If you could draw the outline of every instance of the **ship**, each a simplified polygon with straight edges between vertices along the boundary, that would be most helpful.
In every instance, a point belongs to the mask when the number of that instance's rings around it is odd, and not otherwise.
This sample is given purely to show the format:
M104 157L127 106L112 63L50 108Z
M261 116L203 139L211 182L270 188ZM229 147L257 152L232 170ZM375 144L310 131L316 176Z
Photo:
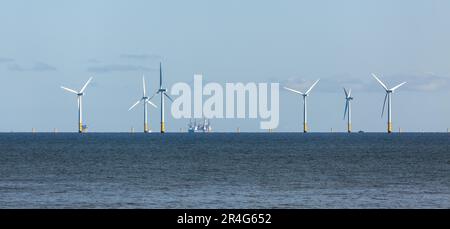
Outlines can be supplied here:
M209 120L204 118L202 122L197 123L197 120L192 121L192 119L190 119L190 121L188 125L188 133L204 133L211 132L212 128Z

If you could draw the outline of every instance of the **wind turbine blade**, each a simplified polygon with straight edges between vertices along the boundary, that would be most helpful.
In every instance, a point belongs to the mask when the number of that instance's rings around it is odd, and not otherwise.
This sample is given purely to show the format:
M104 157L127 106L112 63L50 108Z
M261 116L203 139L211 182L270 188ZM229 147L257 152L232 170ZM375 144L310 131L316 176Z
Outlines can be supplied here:
M146 86L144 74L142 79L143 85L143 97L145 97L146 93Z
M164 94L172 103L173 101L173 100L170 96L165 93Z
M346 100L345 110L344 111L344 115L343 119L345 119L347 113L348 105L349 101L347 100Z
M351 94L352 90L350 89L349 88L348 97L349 99L351 96Z
M396 90L397 89L406 83L407 82L404 82L390 89L392 91Z
M383 106L381 117L383 117L384 112L387 98L388 97L388 93L386 93L384 101Z
M283 88L290 91L291 91L295 93L303 95L303 93L299 91L286 87Z
M310 94L309 93L320 80L319 78L316 82L315 80L315 83L310 87L308 91L305 92L306 95Z
M90 77L89 79L85 84L80 91L80 93L83 93L87 86L91 81L93 78L94 77Z
M387 92L388 90L388 89L386 85L373 73L372 74L372 75L381 85Z
M157 106L153 103L151 101L147 100L148 103L154 107L157 108Z
M150 100L156 95L159 93L159 90L155 92L148 100Z
M343 88L346 98L350 97L348 95L348 93L345 88Z
M130 107L128 111L130 111L132 109L142 101L140 100L137 101L137 102Z
M60 87L65 90L73 93L78 94L78 92L74 90L67 88L63 86Z

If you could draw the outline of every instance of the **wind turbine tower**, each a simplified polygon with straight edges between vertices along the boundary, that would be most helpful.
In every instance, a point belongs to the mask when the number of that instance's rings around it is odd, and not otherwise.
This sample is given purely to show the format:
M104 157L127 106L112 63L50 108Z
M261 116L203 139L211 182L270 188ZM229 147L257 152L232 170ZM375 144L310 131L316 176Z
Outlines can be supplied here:
M146 94L146 86L145 79L144 75L142 79L143 87L143 95L141 99L139 100L129 108L129 112L131 110L141 102L143 103L144 107L144 133L148 133L149 131L148 123L147 119L148 115L147 116L148 111L147 107L147 103L157 108L157 106L150 101Z
M314 82L312 86L304 93L301 92L287 87L284 87L285 89L301 95L303 96L303 132L306 133L309 131L308 125L307 122L307 97L316 84L318 83L320 79L318 79L318 80Z
M391 101L392 93L397 89L406 83L407 82L403 82L392 88L388 89L386 85L374 74L372 72L372 75L380 84L386 92L383 107L381 117L383 117L384 111L386 104L386 99L388 102L388 106L387 104L388 110L388 114L387 131L388 133L392 133L392 128L391 109Z
M162 87L162 65L160 61L160 86L158 90L156 92L150 99L152 99L156 94L160 94L160 107L161 105L160 116L161 122L160 131L161 133L165 133L165 129L164 112L164 108L165 110L164 103L164 96L168 98L169 100L173 102L173 99L168 95L167 94L167 89Z
M62 86L60 87L63 89L77 95L78 111L78 132L81 133L85 130L85 129L82 123L82 97L87 86L91 81L93 78L94 77L90 77L86 83L84 85L79 92L69 88Z
M350 133L352 132L351 115L351 100L353 100L353 97L351 97L351 90L350 88L348 92L347 91L344 87L344 91L346 98L346 103L344 113L344 120L347 114L347 132Z

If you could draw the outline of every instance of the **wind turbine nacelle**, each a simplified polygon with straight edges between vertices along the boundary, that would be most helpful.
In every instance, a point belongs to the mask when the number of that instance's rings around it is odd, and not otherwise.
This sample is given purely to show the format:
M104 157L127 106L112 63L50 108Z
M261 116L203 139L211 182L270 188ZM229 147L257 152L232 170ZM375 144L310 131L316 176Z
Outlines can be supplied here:
M80 96L83 96L84 93L79 93L76 95Z
M159 92L166 92L168 90L166 89L159 89Z

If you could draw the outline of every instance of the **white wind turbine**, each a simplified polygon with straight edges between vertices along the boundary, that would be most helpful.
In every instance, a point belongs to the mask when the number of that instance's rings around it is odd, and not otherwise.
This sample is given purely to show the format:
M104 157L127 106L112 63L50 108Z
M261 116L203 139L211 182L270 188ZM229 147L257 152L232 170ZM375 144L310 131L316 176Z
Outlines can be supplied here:
M167 89L162 87L162 65L160 61L160 87L155 93L155 94L151 96L149 100L151 100L155 95L160 94L160 104L161 108L160 113L160 117L161 121L160 130L161 133L165 133L165 129L164 112L164 96L168 98L169 100L173 102L173 99L166 93Z
M129 112L131 110L141 102L143 103L144 107L144 133L148 133L149 131L147 119L147 103L151 105L156 108L158 107L150 101L146 94L146 86L145 79L144 75L142 79L143 87L143 95L141 99L139 100L129 108Z
M344 91L346 98L346 103L344 113L344 120L347 114L347 129L348 133L351 133L352 129L351 120L351 100L353 100L353 97L351 97L351 90L350 88L348 92L347 91L344 87Z
M306 99L309 94L313 88L319 81L321 79L317 79L319 80L315 81L313 85L304 93L301 92L287 87L283 87L286 89L295 93L299 94L303 96L303 103L304 107L303 114L303 132L306 133L308 132L307 117L307 101Z
M381 116L383 116L385 107L386 105L386 100L388 100L388 118L387 129L388 133L392 133L392 129L391 110L391 94L397 89L406 83L407 82L403 82L394 87L390 89L388 89L386 85L374 74L372 72L372 75L380 84L386 92Z
M77 95L78 109L78 132L81 133L83 132L85 128L83 127L82 122L82 97L87 86L91 81L93 78L94 77L90 77L86 83L84 85L79 92L76 91L72 89L66 88L68 87L61 86L61 88Z

